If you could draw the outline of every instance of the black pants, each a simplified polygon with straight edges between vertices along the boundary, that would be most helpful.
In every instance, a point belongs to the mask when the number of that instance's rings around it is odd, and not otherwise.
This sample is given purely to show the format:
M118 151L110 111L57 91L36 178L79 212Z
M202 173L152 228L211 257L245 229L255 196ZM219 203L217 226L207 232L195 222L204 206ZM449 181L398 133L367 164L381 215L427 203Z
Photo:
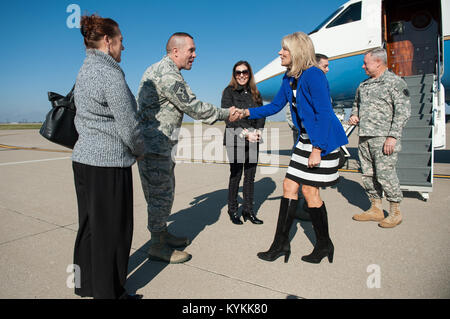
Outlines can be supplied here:
M133 188L131 167L124 168L106 167L96 167L73 162L74 178L78 204L79 226L74 249L74 264L80 267L80 286L75 288L75 294L80 296L109 299L116 299L126 292L124 288L127 275L128 263L133 231Z
M253 212L254 186L254 182L257 166L259 145L255 144L256 148L253 153L256 151L256 155L250 155L248 143L247 141L245 149L245 157L239 156L237 147L227 147L227 151L231 156L230 152L234 152L234 157L229 156L230 160L230 172L228 192L228 209L230 212L234 212L238 210L238 204L237 199L240 181L241 180L242 172L244 171L243 193L244 205L244 210L248 212ZM230 159L234 159L233 163Z

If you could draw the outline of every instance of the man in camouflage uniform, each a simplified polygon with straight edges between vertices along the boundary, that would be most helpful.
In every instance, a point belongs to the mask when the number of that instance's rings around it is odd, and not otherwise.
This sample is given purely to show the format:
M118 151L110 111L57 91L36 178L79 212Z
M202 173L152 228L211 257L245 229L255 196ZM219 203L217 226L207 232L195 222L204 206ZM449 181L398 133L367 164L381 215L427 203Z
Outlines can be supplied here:
M399 207L400 202L403 198L395 168L401 145L402 130L410 115L411 109L408 89L405 81L387 69L387 58L386 51L381 48L375 48L366 53L363 67L370 78L362 82L357 90L349 123L353 125L359 124L359 141L358 152L361 164L363 185L371 202L371 207L363 213L354 215L353 219L359 221L379 221L379 227L391 228L401 223L402 217ZM384 218L381 198L384 192L390 204L389 216Z
M183 251L176 250L173 248L186 246L190 243L189 239L176 237L167 231L167 219L170 214L174 198L175 178L174 174L176 146L178 139L178 130L181 126L184 113L195 119L211 124L218 120L236 120L239 116L234 107L227 109L217 108L211 104L199 101L184 80L180 72L181 69L190 70L196 56L193 38L188 33L175 33L169 39L166 48L167 54L163 59L149 67L145 72L140 83L137 97L139 118L142 126L146 147L145 157L138 164L144 194L147 202L148 218L148 228L151 233L150 247L148 251L150 259L160 260L172 263L181 263L190 259L191 255Z

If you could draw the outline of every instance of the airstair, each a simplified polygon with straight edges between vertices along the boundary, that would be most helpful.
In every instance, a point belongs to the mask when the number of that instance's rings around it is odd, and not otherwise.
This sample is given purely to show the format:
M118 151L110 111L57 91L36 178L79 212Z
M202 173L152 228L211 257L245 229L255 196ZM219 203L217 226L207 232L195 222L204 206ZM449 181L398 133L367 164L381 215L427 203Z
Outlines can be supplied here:
M402 147L398 160L396 168L402 191L416 191L420 193L425 201L429 198L429 194L432 190L433 180L434 145L433 140L433 131L434 127L433 116L433 99L436 91L434 74L426 74L402 77L407 83L410 94L411 110L411 116L404 128L401 141Z

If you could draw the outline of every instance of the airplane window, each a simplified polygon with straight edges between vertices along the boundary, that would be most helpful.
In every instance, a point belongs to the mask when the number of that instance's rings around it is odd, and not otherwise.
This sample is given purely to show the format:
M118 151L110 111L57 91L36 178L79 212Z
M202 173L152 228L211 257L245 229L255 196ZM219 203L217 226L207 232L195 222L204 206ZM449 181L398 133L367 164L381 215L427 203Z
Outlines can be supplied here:
M361 20L361 12L362 2L357 2L347 7L347 9L345 10L325 28L329 28L348 23Z
M321 23L312 31L309 34L309 35L316 32L320 29L326 24L333 18L341 11L343 10L343 7L341 7L339 8L329 16Z

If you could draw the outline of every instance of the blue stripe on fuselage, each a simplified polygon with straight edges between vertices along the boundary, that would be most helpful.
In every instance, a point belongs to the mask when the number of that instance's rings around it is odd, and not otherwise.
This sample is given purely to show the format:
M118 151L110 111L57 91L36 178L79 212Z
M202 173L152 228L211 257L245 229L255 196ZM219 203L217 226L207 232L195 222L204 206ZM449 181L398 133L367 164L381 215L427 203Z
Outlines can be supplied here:
M334 103L337 103L347 101L353 102L356 90L361 82L368 78L362 66L363 66L364 54L353 56L338 59L330 61L330 70L327 74L327 78L329 83L331 96Z
M327 75L327 77L330 87L330 93L334 104L337 104L345 102L350 103L353 101L356 90L360 83L368 78L362 66L363 64L364 54L359 55L336 59L337 60L330 60L330 70ZM265 101L271 101L278 91L281 85L283 74L277 76L261 82L257 84L259 91L261 92L262 96ZM446 40L444 43L444 72L441 81L445 89L445 97L446 103L450 103L450 69L448 69L450 58L450 40Z
M450 52L450 40L446 40L445 42L444 40L444 71L443 75L441 79L441 83L442 83L445 89L445 100L447 104L450 104L450 69L446 68L449 67Z
M264 101L272 101L277 93L281 86L282 80L284 74L280 74L278 75L262 81L257 84L257 87L260 92L262 97Z
M364 55L359 55L342 58L330 61L330 70L327 75L330 86L330 91L333 102L349 101L353 101L356 90L360 82L361 82L367 78L367 76L362 68ZM257 86L262 96L265 101L271 101L275 96L280 88L284 73L258 83Z

